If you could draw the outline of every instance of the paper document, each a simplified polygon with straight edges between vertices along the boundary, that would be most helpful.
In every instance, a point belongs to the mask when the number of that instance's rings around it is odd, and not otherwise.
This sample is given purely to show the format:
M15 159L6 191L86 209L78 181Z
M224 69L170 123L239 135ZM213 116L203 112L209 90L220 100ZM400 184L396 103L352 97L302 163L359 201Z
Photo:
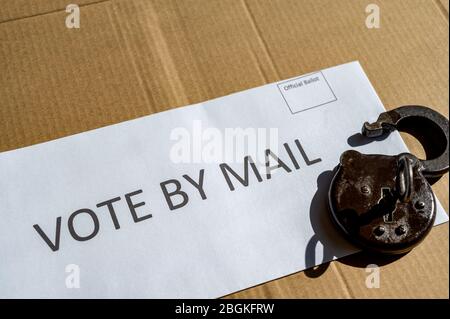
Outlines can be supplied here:
M331 224L327 209L327 193L333 168L338 164L341 153L352 148L364 153L396 154L408 151L399 134L394 131L386 140L369 142L358 135L364 121L374 121L385 109L357 61L197 104L152 115L40 144L0 154L0 298L202 298L218 297L277 278L356 252L357 248L347 243ZM436 224L449 219L439 203Z

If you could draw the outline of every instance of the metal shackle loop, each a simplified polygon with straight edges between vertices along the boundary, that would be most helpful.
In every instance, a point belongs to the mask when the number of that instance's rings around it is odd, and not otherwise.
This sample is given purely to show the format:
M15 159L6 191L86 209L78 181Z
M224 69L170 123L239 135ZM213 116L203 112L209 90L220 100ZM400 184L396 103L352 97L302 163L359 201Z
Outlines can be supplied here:
M362 135L371 138L378 137L386 133L396 130L409 133L418 139L424 148L428 159L420 161L423 167L421 171L424 177L432 179L439 178L449 170L449 120L439 113L425 106L413 105L406 105L380 114L376 122L372 123L365 122L362 129Z
M397 185L396 190L400 200L403 202L407 202L410 201L413 190L413 169L411 161L407 155L401 155L398 159L398 168L396 181Z

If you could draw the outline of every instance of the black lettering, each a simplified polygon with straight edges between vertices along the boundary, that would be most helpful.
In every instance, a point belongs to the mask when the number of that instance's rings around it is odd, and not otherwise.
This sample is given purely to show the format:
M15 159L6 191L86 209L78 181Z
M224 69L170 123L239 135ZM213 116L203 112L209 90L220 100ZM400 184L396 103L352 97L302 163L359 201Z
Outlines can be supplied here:
M189 199L187 194L183 191L181 191L181 185L179 181L175 179L171 179L160 183L160 186L162 190L170 210L174 210L183 207L187 204ZM174 205L171 199L171 197L176 195L180 195L183 199L181 203ZM173 184L177 187L176 188L175 190L169 193L166 186L166 185Z
M57 217L56 222L55 240L54 244L43 231L38 224L33 225L34 228L46 243L50 248L54 252L59 250L60 239L61 221L61 217Z
M100 203L96 205L99 208L103 206L107 206L115 227L115 229L119 229L120 227L116 214L114 210L113 203L119 201L120 199L120 197L116 197L116 198L111 199Z
M267 149L265 153L266 161L266 171L267 179L270 179L271 177L271 172L274 170L282 167L284 169L288 172L291 172L291 169L282 161L269 149ZM269 156L270 156L277 161L277 164L273 166L270 166L269 160Z
M76 211L70 215L68 222L68 225L69 231L71 235L75 240L80 241L86 241L91 239L96 236L99 230L99 223L98 219L96 215L92 210L85 208ZM85 213L89 215L91 218L94 224L94 228L91 234L86 236L81 236L77 234L74 228L73 221L74 223L74 218L80 214Z
M293 164L295 168L295 169L299 169L300 168L298 163L291 150L288 144L289 143L285 143L283 144Z
M232 191L236 190L228 174L228 172L236 178L243 186L247 187L249 184L249 171L248 167L249 163L259 183L263 180L262 179L258 170L255 164L250 156L246 156L244 159L244 178L237 174L234 170L230 168L230 166L224 163L223 163L219 165L222 172L231 191Z
M322 161L321 158L313 159L315 160L310 161L299 141L296 138L295 142L306 164L309 166Z
M196 182L189 176L187 174L183 175L184 178L196 188L199 192L201 196L202 200L204 200L207 198L203 188L204 173L204 169L201 169L199 173L199 181L198 183Z
M127 194L125 194L125 198L132 216L135 223L145 220L152 217L152 214L150 214L139 217L136 212L136 208L140 207L145 205L145 202L133 203L131 199L131 197L139 194L143 192L142 190L138 190Z

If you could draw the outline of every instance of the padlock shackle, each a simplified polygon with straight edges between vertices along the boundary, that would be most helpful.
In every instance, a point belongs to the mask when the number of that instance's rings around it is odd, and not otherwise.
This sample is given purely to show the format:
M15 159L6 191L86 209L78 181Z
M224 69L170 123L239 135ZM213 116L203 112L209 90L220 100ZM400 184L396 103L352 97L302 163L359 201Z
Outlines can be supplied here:
M376 122L372 123L365 122L362 129L363 135L370 138L377 137L395 130L407 132L416 137L422 144L427 154L427 160L420 160L423 167L422 174L427 178L439 178L449 170L449 121L444 116L430 108L424 106L414 105L406 105L380 114Z
M411 161L408 157L408 154L400 154L397 161L397 165L396 192L402 202L406 202L410 200L412 195L413 189L413 169Z

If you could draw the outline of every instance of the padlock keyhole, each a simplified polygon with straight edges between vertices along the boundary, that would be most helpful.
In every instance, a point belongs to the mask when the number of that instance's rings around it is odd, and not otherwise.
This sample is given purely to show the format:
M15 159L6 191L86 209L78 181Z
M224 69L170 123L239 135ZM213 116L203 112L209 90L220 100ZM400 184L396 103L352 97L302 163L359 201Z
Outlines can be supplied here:
M388 200L392 197L391 188L387 187L382 187L381 190L381 197L379 201L379 203L383 201L384 200L388 199ZM383 215L383 219L385 223L392 223L394 220L393 214L395 209L395 206L393 206L392 209L387 213ZM387 208L392 208L386 205L385 207Z

